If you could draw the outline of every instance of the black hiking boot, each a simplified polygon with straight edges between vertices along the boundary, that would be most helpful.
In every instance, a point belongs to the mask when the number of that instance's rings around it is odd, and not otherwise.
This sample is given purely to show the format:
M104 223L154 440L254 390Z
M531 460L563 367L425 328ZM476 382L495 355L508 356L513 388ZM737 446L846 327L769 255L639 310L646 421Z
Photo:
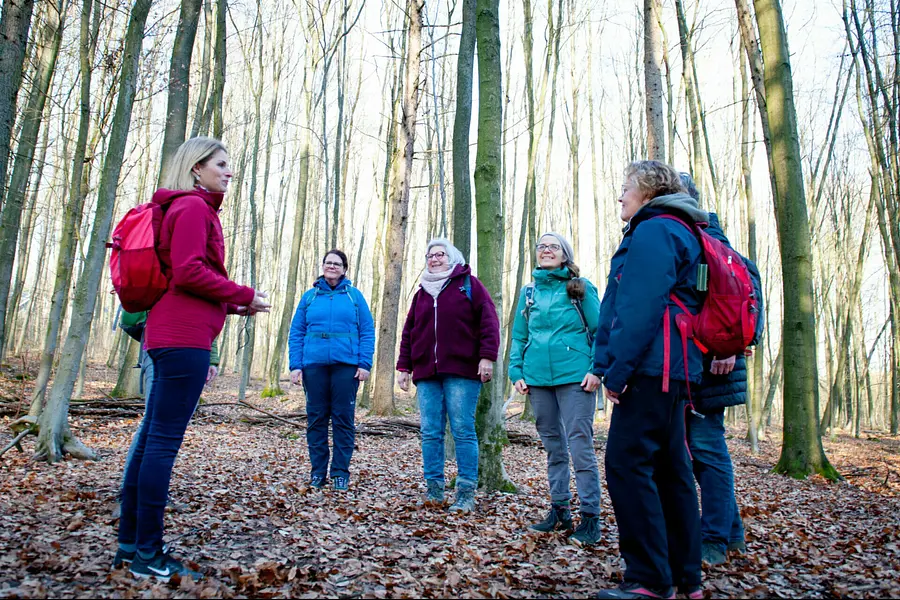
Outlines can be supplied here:
M465 487L463 488L458 488L455 501L449 510L450 512L465 513L469 513L473 511L475 507L475 488Z
M427 489L424 501L425 506L440 506L444 504L445 500L445 487L443 482L435 480L426 480Z
M586 514L582 514L580 523L578 527L568 539L570 543L579 546L592 546L597 544L601 537L599 519L599 515Z
M325 487L326 481L324 477L318 475L314 475L310 477L309 483L309 487L316 489L321 489Z
M529 526L530 530L541 533L549 533L557 530L570 531L573 529L572 515L568 505L558 505L554 504L543 521Z
M726 562L727 558L726 554L718 545L710 543L703 543L702 546L701 555L702 561L710 566L716 566L724 564Z
M729 542L727 546L727 552L735 552L742 555L747 552L747 548L746 543L744 539L740 539L738 540L734 540Z

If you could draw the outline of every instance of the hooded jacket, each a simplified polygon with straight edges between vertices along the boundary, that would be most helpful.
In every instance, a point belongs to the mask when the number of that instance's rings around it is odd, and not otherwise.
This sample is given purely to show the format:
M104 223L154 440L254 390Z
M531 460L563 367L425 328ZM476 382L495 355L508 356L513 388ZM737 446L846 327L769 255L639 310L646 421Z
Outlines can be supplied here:
M397 370L411 372L414 382L439 375L449 375L478 380L478 364L481 358L496 362L500 345L499 323L494 302L485 286L472 274L469 265L456 265L436 299L420 287L413 297L402 332ZM470 299L465 288L465 280L468 275L471 284Z
M366 370L371 370L375 343L375 332L373 319L366 301L361 292L353 286L349 279L343 277L333 289L323 277L319 277L311 289L304 293L299 303L291 325L289 340L290 370L301 370L308 367L341 364L353 365Z
M145 336L145 349L184 347L209 350L213 341L221 331L227 314L236 312L237 306L249 306L255 295L253 288L240 285L230 280L224 265L225 253L224 239L218 213L224 194L197 188L190 191L158 189L151 200L165 207L157 250L163 273L170 280L168 289L150 311L147 318Z
M702 303L702 297L696 289L697 269L701 259L700 244L691 231L673 220L658 217L669 214L691 223L708 221L708 213L699 209L697 201L686 194L679 193L655 198L639 209L624 230L624 237L611 262L607 285L600 309L600 324L594 347L594 373L603 378L607 390L622 393L632 375L663 377L666 372L666 359L668 355L668 375L673 380L685 381L686 377L693 383L700 383L703 357L695 344L688 344L686 370L681 339L676 324L676 316L682 312L670 298L673 293L695 315ZM666 308L670 316L665 323Z
M581 382L587 373L591 371L591 350L582 320L567 293L566 286L571 277L567 267L551 270L535 269L533 273L535 287L532 307L527 307L526 288L521 289L513 327L509 371L509 379L514 382L523 378L528 386L550 387ZM585 279L581 279L585 282L585 296L581 304L592 336L598 327L599 296L596 287Z

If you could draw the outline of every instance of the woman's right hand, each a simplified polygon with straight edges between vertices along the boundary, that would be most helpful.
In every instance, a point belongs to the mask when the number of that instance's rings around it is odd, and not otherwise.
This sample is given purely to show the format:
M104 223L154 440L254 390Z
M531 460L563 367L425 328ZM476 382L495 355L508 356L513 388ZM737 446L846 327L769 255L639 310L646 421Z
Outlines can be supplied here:
M302 385L302 370L298 369L291 371L290 377L292 385Z
M529 395L529 389L527 384L526 384L524 379L520 379L514 383L514 386L517 391L518 392L523 395Z
M409 391L410 378L410 374L404 371L400 371L398 374L397 379L399 387L404 391Z
M248 313L251 315L261 312L269 312L271 305L266 299L268 297L267 293L259 290L255 290L254 299L248 307Z

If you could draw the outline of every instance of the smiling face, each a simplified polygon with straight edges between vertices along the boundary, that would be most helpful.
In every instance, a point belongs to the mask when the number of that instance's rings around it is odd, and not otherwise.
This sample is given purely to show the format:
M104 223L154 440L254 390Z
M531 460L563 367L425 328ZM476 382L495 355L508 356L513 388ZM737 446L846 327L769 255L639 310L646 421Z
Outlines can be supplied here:
M426 252L426 264L427 268L430 273L441 273L447 271L449 267L449 258L446 247L442 245L434 245Z
M556 237L549 235L544 235L540 240L536 247L536 255L539 266L543 269L553 270L561 267L565 261L564 253L561 245L559 241Z
M326 281L331 285L335 285L345 273L346 269L340 256L336 254L331 253L325 256L323 263L323 274Z
M651 199L648 195L639 188L633 177L628 177L623 185L621 195L618 200L621 205L620 218L623 222L629 222L636 212Z
M203 163L198 163L192 170L195 176L196 183L209 191L224 193L227 189L233 174L229 166L227 153L222 150L218 150Z

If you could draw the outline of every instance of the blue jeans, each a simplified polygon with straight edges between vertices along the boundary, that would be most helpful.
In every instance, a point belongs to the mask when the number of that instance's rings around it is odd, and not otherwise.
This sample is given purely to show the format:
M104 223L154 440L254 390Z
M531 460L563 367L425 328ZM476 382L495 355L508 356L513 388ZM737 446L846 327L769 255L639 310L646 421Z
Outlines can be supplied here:
M695 477L701 489L701 536L704 543L715 545L724 552L728 543L744 540L744 529L735 497L734 487L733 468L725 439L724 409L705 414L704 420L690 413L688 424L688 440L693 459L693 469Z
M151 554L162 548L164 514L173 466L184 437L185 431L199 400L206 378L209 362L209 350L182 348L168 348L150 350L154 368L154 379L143 422L139 430L133 454L126 465L125 470L118 538L119 544L136 544L140 553Z
M437 376L416 382L421 424L421 438L425 481L435 481L444 484L444 446L445 422L449 419L450 429L455 443L458 472L457 489L475 489L478 482L478 441L475 426L475 414L482 383L478 380L448 376Z
M329 458L331 458L330 477L349 477L349 467L354 448L355 438L355 414L356 398L359 382L355 377L358 366L343 364L307 367L302 370L303 384L306 395L307 427L307 440L311 466L311 476L319 476L325 478L329 469ZM333 457L329 457L329 423L332 427L334 448Z

